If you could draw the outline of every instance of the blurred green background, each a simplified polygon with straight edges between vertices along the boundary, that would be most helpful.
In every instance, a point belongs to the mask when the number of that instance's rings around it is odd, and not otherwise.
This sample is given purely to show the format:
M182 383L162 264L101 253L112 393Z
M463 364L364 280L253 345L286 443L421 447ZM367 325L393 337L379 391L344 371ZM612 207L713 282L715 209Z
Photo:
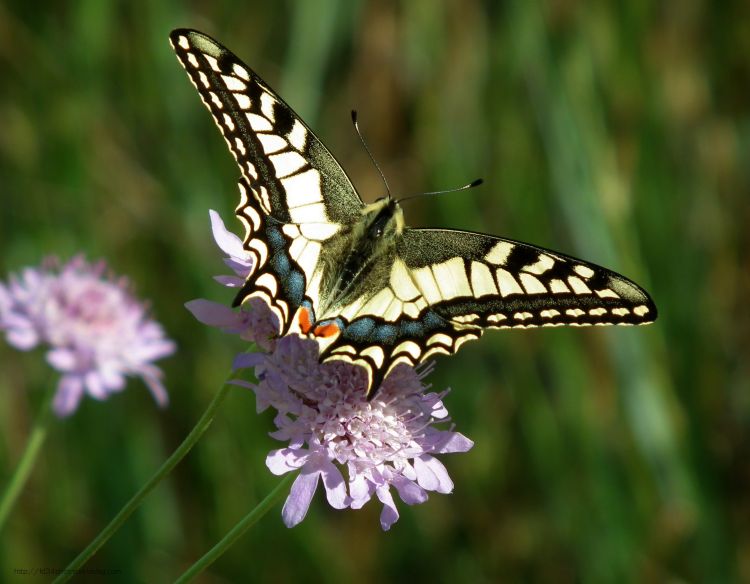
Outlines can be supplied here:
M380 532L378 503L359 511L331 511L318 493L307 519L293 531L284 528L276 508L203 576L202 581L677 582L750 582L750 240L750 3L689 0L665 2L460 1L176 2L79 0L44 5L5 0L0 9L0 278L51 253L106 258L117 272L128 275L179 346L179 353L163 362L171 406L159 412L140 381L103 404L87 398L75 416L56 425L0 542L0 580L11 579L13 568L61 568L80 551L185 436L222 382L241 343L195 322L182 303L199 296L229 302L231 294L210 280L224 271L209 232L208 208L218 209L232 227L238 173L218 132L167 44L169 30L184 25L210 33L244 59L305 118L345 167L367 201L384 191L350 124L349 110L359 109L361 128L396 193L404 194L457 186L480 176L487 182L477 190L411 202L406 211L409 224L453 226L529 241L600 263L633 278L652 293L661 315L652 327L497 332L441 361L430 380L436 388L453 387L447 403L458 429L477 441L470 454L445 458L456 490L412 509L400 504L402 518L388 534ZM115 580L153 582L172 579L202 554L278 482L263 466L267 451L277 447L269 415L256 416L253 395L237 389L199 445L88 566L122 570ZM0 342L0 476L5 482L24 448L43 389L56 381L38 351L22 355Z

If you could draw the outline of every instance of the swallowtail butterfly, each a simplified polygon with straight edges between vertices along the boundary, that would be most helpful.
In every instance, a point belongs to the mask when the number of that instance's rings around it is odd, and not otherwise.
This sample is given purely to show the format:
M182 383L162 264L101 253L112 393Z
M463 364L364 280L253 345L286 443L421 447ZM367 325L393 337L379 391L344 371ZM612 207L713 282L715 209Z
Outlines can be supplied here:
M384 376L399 363L414 365L437 353L452 354L467 341L479 338L485 329L572 325L637 325L654 321L658 311L647 293L632 281L608 269L533 245L479 233L445 229L406 228L399 202L387 197L365 205L341 166L300 117L253 71L220 43L195 30L177 29L169 37L178 58L216 122L240 168L240 202L235 212L245 227L244 246L255 259L252 272L234 300L235 307L253 296L263 299L279 318L281 335L295 333L317 338L322 361L341 360L363 366L367 374L367 393L372 398Z

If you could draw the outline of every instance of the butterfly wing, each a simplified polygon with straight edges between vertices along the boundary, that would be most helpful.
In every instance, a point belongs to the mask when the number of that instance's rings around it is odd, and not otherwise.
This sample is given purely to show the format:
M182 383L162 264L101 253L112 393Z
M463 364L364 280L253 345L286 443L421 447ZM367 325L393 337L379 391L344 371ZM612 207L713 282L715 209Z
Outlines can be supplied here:
M633 325L651 323L657 316L656 307L646 292L627 278L599 266L528 244L477 233L440 229L406 229L397 241L393 255L381 260L390 265L387 274L350 315L338 339L325 350L324 359L341 359L362 365L369 373L371 392L392 368L399 363L416 365L435 353L452 354L466 341L479 338L486 328L524 328L544 326Z
M235 306L252 296L262 297L276 313L285 331L296 309L304 300L309 281L317 271L321 245L336 234L342 226L358 221L363 204L351 182L334 157L301 119L262 79L231 52L205 34L193 30L179 29L170 33L170 41L180 61L223 135L242 173L239 183L241 200L236 212L245 227L244 245L255 258L253 271L235 299Z
M369 276L352 303L334 308L339 334L320 346L322 360L340 359L362 365L368 373L368 392L371 397L386 374L401 362L416 365L435 353L453 354L466 341L478 338L486 328L521 328L564 325L645 324L656 319L656 308L646 292L629 280L607 269L531 245L477 233L438 229L406 229L395 238L393 247L368 263ZM306 300L317 315L321 278L349 249L352 226L361 221L363 204L344 171L304 122L259 77L227 49L203 33L182 29L171 32L170 39L179 59L221 131L240 168L241 201L236 212L246 227L245 246L255 257L254 270L235 299L235 305L255 295L266 301L279 317L283 332L290 330L291 319Z

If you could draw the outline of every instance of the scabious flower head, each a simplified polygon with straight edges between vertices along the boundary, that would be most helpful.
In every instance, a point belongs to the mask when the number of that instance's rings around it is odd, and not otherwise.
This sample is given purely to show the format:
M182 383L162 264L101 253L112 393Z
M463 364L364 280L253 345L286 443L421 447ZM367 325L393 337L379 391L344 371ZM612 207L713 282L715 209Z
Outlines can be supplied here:
M146 307L133 296L129 289L127 279L110 276L105 262L89 263L80 255L62 266L56 258L47 258L40 267L27 267L18 275L11 275L7 284L0 283L0 330L5 331L7 342L21 350L30 350L39 345L48 345L47 362L62 374L53 402L53 410L61 418L74 412L84 394L102 400L124 388L126 376L142 377L159 406L167 404L167 393L161 381L162 373L152 362L174 352L175 344L166 337L160 325L148 317Z
M319 347L315 340L292 335L277 339L278 321L262 300L236 312L222 305L202 300L188 302L188 308L203 322L257 342L265 352L240 354L235 360L235 369L254 367L258 383L235 382L252 389L256 395L258 412L271 407L277 412L274 421L276 429L270 436L289 444L268 454L266 465L277 475L300 470L281 513L285 524L291 528L304 519L320 480L331 507L359 509L375 496L382 504L381 525L386 531L399 517L392 488L407 505L427 501L428 492L450 493L454 487L445 467L434 455L468 451L474 443L453 429L442 400L446 393L429 392L423 381L429 370L428 366L419 370L403 365L393 370L384 381L374 399L368 401L364 392L365 378L362 368L340 361L319 363ZM230 256L226 261L237 275L217 280L231 287L241 286L253 263L238 238L227 231L216 214L212 212L213 235L222 250Z
M290 444L269 454L266 464L273 473L282 474L297 469L301 470L281 513L288 527L297 524L304 518L319 480L322 479L329 503L336 508L360 508L375 495L382 503L381 526L388 529L399 517L392 495L391 486L407 505L427 501L427 491L450 493L454 486L444 466L434 455L469 450L473 444L469 439L449 428L440 429L449 423L448 414L442 402L445 393L428 393L423 381L429 368L419 371L405 365L398 366L384 381L374 399L368 401L364 392L365 378L361 368L339 361L319 364L317 341L293 335L279 339L272 353L256 355L244 362L254 365L259 384L246 384L256 392L259 409L273 408L278 412L274 420L277 430L270 436Z

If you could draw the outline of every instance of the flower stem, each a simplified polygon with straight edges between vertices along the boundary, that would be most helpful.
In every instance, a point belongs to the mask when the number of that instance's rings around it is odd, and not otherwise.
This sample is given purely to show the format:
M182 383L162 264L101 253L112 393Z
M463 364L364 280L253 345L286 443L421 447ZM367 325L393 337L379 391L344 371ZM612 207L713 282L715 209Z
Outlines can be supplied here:
M176 580L175 584L187 583L199 574L216 560L232 546L236 540L269 511L272 507L282 499L292 481L297 473L289 473L267 496L238 523L215 545Z
M75 574L121 526L134 511L139 507L143 500L180 461L192 448L210 425L217 409L227 396L232 385L225 381L195 426L185 439L173 453L144 485L125 505L110 522L96 537L62 572L52 583L57 584L66 582Z
M52 416L51 402L56 390L55 386L51 385L42 400L36 419L24 452L0 500L0 532L1 532L9 515L29 476L41 448L46 438Z

